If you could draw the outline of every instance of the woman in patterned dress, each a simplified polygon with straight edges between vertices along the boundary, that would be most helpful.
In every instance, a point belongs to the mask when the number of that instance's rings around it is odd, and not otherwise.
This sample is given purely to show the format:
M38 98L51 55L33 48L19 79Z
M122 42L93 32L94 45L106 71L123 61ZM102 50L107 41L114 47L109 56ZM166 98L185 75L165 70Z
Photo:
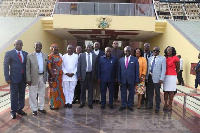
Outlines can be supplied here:
M134 51L134 56L138 58L139 66L139 71L140 83L137 84L135 88L137 89L135 91L138 96L138 103L137 108L140 109L141 105L142 96L146 90L145 82L145 78L147 70L147 62L146 58L143 57L144 53L144 51L140 48L136 48Z
M50 109L55 110L53 109L58 109L63 106L65 105L65 98L63 93L62 84L62 58L59 53L59 48L58 44L52 44L51 47L52 53L48 55L48 60L49 78L49 82L50 90L49 95L50 101L49 99Z

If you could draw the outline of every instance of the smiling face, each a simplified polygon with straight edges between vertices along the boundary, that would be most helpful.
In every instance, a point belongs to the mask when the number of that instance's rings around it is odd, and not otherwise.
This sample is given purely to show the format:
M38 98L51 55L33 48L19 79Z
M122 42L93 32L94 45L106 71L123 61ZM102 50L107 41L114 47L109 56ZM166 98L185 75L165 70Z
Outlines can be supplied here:
M68 45L67 50L68 54L71 55L73 54L73 46L72 45Z
M86 52L89 53L91 52L92 48L92 46L91 45L87 45L86 48Z
M168 56L172 56L172 47L168 47L167 50L167 54Z
M35 47L34 47L36 52L39 53L40 53L42 48L42 44L40 42L36 42L38 43L35 43Z
M159 47L155 47L154 46L153 51L154 56L155 56L159 55L160 49Z
M58 54L59 52L59 47L57 46L53 46L53 52L54 54Z
M15 44L14 45L16 50L21 51L23 44L24 43L20 40L15 41Z
M82 50L81 46L77 46L76 49L76 53L79 54L80 54Z

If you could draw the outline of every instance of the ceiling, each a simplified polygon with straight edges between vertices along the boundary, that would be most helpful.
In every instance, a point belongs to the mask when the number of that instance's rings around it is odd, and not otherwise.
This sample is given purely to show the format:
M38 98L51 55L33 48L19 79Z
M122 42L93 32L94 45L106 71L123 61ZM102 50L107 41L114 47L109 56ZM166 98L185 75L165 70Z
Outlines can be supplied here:
M87 29L83 30L75 29L68 29L62 28L64 29L58 28L57 29L48 31L49 32L65 40L98 40L102 39L109 40L129 41L144 41L148 39L158 35L162 33L157 33L152 31L148 31L130 30L116 30L98 29Z

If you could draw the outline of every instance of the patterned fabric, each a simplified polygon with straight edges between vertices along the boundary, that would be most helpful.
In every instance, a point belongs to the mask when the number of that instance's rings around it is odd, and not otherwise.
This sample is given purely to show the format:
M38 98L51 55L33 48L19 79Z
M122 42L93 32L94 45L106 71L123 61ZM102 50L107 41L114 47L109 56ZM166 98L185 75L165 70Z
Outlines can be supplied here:
M146 90L145 81L145 77L142 82L138 83L135 87L135 90L136 94L144 94Z
M50 88L49 94L50 102L49 100L50 107L54 109L54 108L58 108L65 105L65 98L63 93L62 84L62 58L58 55L50 54L48 57L48 69L51 70L52 68L54 75L53 75L55 79L53 82L53 86L54 87ZM52 77L50 76L49 76L50 78L49 79Z

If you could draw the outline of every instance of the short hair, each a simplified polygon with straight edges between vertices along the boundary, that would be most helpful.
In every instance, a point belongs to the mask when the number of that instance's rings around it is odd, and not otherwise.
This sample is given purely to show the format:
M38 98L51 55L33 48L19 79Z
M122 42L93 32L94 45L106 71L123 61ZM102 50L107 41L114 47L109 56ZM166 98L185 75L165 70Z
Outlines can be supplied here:
M143 57L144 56L144 52L143 49L140 48L137 48L133 50L133 56L137 57L136 56L136 50L138 50L139 49L141 54L140 56Z
M167 57L168 57L167 52L167 48L171 47L172 49L172 56L175 56L176 55L176 51L174 47L168 46L164 51L164 56Z

